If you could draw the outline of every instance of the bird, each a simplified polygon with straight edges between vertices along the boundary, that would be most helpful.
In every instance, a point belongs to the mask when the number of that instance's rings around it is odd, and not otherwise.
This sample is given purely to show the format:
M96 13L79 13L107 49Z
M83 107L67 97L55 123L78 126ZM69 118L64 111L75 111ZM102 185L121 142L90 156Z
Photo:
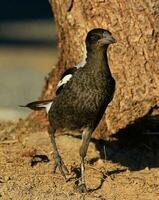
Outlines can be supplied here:
M56 95L53 99L47 100L31 102L23 107L28 107L34 110L40 110L44 108L47 110L49 124L48 128L48 132L50 137L53 150L53 155L55 162L54 172L58 168L65 180L67 180L66 176L68 172L67 168L62 159L56 145L55 136L56 130L75 131L82 134L82 143L79 150L80 160L81 175L79 183L79 190L83 193L88 191L86 186L85 179L85 159L91 136L95 129L99 123L108 105L112 100L114 95L115 89L115 81L113 77L109 66L108 61L107 51L110 44L116 43L116 39L113 37L111 32L105 29L101 28L95 28L90 30L87 34L85 41L85 51L82 62L77 65L65 71L57 85Z

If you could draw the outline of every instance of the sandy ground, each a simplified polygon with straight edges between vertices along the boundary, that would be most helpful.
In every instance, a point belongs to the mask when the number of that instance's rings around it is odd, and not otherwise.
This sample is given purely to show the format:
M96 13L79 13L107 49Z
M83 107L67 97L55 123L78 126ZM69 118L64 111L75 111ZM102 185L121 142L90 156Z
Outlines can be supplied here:
M41 200L45 199L50 200L78 200L82 199L89 200L94 200L98 199L103 200L159 200L159 142L157 136L128 136L130 137L123 136L116 139L111 139L107 142L93 139L90 144L86 160L86 181L88 190L88 194L81 194L78 190L76 183L78 182L80 173L79 164L79 157L78 153L81 141L78 136L65 135L57 134L57 144L62 157L70 172L71 179L66 183L58 171L54 175L52 171L54 164L52 156L52 149L47 132L35 127L26 121L21 120L18 124L7 122L0 122L0 199L5 200ZM106 154L104 153L104 149L106 149ZM38 157L42 156L42 160Z

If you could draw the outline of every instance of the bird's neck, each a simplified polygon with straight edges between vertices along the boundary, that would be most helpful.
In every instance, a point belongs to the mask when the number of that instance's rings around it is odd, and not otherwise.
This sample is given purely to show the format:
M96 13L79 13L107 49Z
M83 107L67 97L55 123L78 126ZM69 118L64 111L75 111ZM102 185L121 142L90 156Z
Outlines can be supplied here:
M109 74L107 75L111 74L110 69L108 64L107 49L106 47L106 49L98 50L88 50L87 53L87 57L86 62L88 63L88 67L93 69L93 67L95 71L103 71L107 74Z

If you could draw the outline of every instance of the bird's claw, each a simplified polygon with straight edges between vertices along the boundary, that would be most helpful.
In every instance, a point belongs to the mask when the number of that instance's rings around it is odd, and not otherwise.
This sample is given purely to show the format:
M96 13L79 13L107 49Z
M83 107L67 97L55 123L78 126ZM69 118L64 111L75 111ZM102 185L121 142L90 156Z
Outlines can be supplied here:
M67 168L61 158L62 157L57 157L55 160L55 165L53 169L53 173L55 173L57 168L59 168L59 170L64 178L66 182L67 180L66 175L64 175L69 173L69 172Z

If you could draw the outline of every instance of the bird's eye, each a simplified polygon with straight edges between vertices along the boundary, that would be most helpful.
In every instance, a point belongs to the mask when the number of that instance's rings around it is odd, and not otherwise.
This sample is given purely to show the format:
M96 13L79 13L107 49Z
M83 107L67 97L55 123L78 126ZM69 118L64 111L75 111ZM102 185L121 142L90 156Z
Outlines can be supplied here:
M95 34L93 35L91 35L91 39L92 41L96 41L101 38L100 37L100 36Z
M106 37L112 34L108 31L103 33L103 37Z

